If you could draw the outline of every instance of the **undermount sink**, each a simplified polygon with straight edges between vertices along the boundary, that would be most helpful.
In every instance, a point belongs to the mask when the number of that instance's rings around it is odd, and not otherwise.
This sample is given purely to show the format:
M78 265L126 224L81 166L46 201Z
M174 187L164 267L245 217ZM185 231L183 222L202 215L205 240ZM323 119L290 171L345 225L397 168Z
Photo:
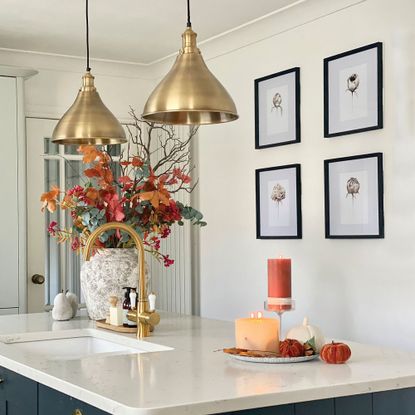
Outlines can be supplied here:
M132 338L95 329L80 329L76 330L68 330L45 332L37 332L20 334L0 335L0 342L9 347L29 355L34 356L44 357L50 360L71 360L84 358L90 356L137 354L138 353L158 352L172 350L171 348Z

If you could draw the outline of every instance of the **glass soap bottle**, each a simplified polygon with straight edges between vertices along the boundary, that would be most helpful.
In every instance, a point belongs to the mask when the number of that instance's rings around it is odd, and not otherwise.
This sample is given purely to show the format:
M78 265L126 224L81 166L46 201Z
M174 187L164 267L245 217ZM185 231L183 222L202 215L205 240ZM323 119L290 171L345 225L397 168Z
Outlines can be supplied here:
M131 307L130 302L130 289L131 288L127 287L122 288L125 290L123 303L122 308L123 306L123 326L125 327L129 327L129 321L127 317L127 314Z
M136 289L131 287L129 295L130 303L130 308L131 310L135 310L137 307L137 296ZM137 327L137 323L133 321L129 320L128 321L128 327L132 328L136 328Z

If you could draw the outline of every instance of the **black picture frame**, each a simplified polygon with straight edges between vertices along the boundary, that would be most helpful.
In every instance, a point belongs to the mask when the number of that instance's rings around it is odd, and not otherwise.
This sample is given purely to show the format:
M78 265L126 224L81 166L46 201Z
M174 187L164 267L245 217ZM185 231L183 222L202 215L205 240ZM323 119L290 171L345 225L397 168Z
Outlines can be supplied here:
M328 138L359 133L383 128L383 42L376 42L371 44L328 57L324 59L324 133L324 137ZM375 124L364 127L338 131L334 132L330 132L329 116L330 108L330 97L329 66L330 62L363 52L370 50L371 49L377 49L377 123Z
M255 149L262 149L297 143L301 143L301 96L300 73L300 67L294 67L289 69L259 78L254 80L254 90L255 112ZM292 139L284 141L265 144L261 144L260 129L260 116L259 93L259 89L262 82L267 81L271 79L281 77L289 74L293 74L295 79L294 83L295 91L295 105L294 124L295 132Z
M302 239L302 218L301 195L301 164L291 164L280 166L263 168L255 170L256 200L256 239ZM264 235L261 231L261 185L260 181L262 173L292 169L293 169L295 176L295 198L294 196L296 210L295 215L296 227L296 233L283 235L285 234Z
M383 167L383 153L370 153L366 154L324 160L324 179L325 201L325 235L326 239L381 239L385 237L384 222L384 190ZM368 158L376 158L377 176L377 214L378 218L377 222L378 230L377 234L336 234L332 232L331 221L330 188L330 166L334 163L341 163L356 160L370 159Z

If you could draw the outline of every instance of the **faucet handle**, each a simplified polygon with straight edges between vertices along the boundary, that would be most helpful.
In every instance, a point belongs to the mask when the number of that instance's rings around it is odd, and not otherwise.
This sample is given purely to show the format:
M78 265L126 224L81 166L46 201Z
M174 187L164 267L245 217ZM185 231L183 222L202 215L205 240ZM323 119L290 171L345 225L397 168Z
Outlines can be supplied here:
M153 327L159 324L160 320L160 316L157 312L153 311L154 312L144 312L138 315L138 317L143 323L148 324Z

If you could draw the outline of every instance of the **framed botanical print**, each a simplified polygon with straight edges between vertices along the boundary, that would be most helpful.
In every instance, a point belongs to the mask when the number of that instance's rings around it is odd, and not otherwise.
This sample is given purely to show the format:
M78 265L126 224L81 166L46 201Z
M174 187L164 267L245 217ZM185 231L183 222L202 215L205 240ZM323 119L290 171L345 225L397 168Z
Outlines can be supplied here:
M297 67L263 77L255 80L255 148L259 149L289 144L300 142L301 137L300 124L300 68Z
M383 159L382 152L362 155L325 160L324 165L325 189L325 230L326 238L384 238L383 180Z
M332 137L383 128L383 94L382 43L378 42L333 56L324 59L324 137Z
M257 228L256 226L257 239L298 239L302 238L301 197L301 189L300 164L293 164L284 166L265 168L256 170L256 216Z

